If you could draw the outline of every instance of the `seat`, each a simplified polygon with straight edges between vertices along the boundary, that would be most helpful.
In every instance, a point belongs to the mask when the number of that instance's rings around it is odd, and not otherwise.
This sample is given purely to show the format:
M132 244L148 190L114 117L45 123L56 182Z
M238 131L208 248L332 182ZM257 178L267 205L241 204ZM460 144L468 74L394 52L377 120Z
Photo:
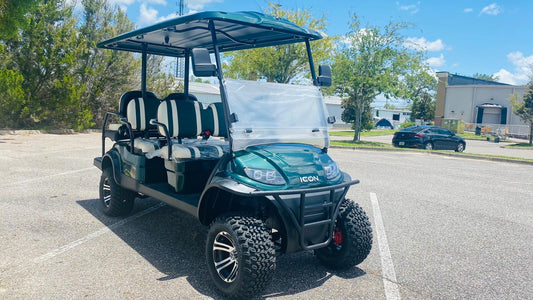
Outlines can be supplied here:
M209 104L207 108L202 111L202 126L203 132L208 132L210 136L221 137L227 137L227 131L225 122L224 115L223 107L221 102L218 102Z

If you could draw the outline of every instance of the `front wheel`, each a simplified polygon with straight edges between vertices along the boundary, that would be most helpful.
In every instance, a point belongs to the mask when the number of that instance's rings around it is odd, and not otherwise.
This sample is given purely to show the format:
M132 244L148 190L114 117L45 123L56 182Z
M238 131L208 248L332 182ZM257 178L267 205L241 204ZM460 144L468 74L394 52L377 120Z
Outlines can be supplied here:
M368 256L372 246L372 229L368 217L362 208L351 200L345 199L341 204L333 233L333 239L327 247L315 250L315 254L321 263L325 266L332 269L345 269L350 268L359 264Z
M104 214L111 216L120 216L129 214L132 210L134 206L134 200L137 194L134 192L123 188L114 181L113 174L113 170L110 168L105 168L102 174L100 182L100 201Z
M250 298L262 292L269 284L276 266L274 245L268 230L262 221L254 217L226 215L218 218L211 224L207 235L206 254L207 267L211 277L218 289L227 296L234 298Z
M458 143L458 144L455 150L457 152L463 152L465 149L465 144L463 143Z
M430 142L426 142L428 143L424 144L424 148L427 150L433 150L433 144Z

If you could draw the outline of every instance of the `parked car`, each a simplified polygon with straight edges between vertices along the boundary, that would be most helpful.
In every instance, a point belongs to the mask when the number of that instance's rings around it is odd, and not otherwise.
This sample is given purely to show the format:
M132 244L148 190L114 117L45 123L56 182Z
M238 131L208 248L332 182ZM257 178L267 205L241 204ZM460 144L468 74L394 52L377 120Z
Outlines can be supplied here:
M400 147L421 148L429 150L454 150L457 152L462 152L466 149L466 144L464 139L456 135L448 129L437 126L410 126L395 133L392 142L395 147Z

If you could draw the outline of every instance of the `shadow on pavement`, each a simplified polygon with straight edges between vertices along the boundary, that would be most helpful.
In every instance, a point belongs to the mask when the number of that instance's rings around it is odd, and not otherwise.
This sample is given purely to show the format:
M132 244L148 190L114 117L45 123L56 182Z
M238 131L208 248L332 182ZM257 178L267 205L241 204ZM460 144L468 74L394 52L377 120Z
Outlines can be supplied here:
M168 206L164 206L142 217L133 220L112 230L119 237L162 273L167 274L157 280L164 281L185 277L194 289L204 295L218 299L223 299L213 286L205 264L205 244L207 228L199 223L194 217ZM331 273L314 258L312 252L303 252L295 254L277 257L277 268L274 274L272 282L264 293L263 298L297 294L321 286L334 275L346 279L359 277L367 274L360 269L354 268L346 271ZM94 199L76 201L79 205L85 209L103 224L109 226L123 219L105 216L99 208L99 199ZM158 204L158 201L149 198L141 200L137 199L132 215ZM180 291L176 291L177 297Z

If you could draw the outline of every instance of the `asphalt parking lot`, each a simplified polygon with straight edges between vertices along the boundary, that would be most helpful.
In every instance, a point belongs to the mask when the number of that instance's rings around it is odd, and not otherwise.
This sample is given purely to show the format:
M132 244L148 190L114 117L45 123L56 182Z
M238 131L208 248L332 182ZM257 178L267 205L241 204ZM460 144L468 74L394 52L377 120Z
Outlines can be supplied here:
M533 299L533 201L533 166L483 161L418 153L331 149L330 153L344 170L362 182L350 190L348 197L360 203L370 217L374 232L374 246L367 260L357 267L343 272L330 272L319 264L310 252L279 257L273 282L262 298L304 299ZM98 192L99 170L92 166L92 159L100 154L100 134L93 133L69 135L0 135L0 266L0 299L76 299L80 298L97 299L219 299L208 277L203 254L206 228L187 215L150 199L137 201L133 214L126 218L109 218L98 210Z

